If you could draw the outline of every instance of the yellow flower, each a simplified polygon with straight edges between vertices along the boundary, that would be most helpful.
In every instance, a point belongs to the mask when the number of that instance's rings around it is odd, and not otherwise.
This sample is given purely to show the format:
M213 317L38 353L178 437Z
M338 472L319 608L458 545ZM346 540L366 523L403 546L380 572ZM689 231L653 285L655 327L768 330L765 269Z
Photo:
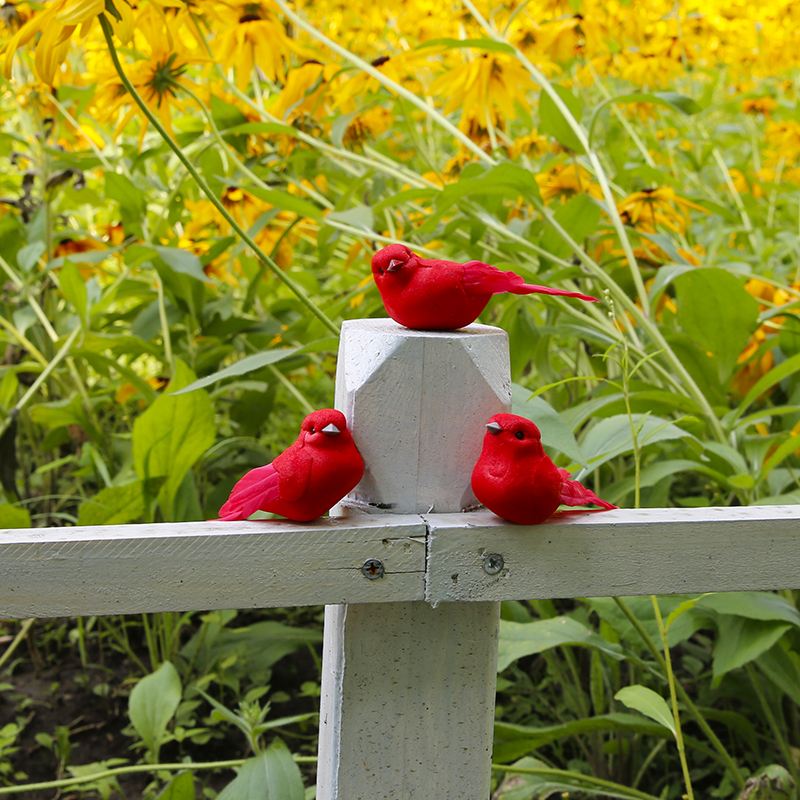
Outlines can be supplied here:
M323 117L328 116L331 110L326 101L329 80L340 71L336 65L327 66L317 61L308 61L289 72L284 88L269 107L270 113L287 123L305 115Z
M777 107L777 102L771 97L761 97L763 98L745 99L741 101L741 110L745 113L754 115L761 114L768 118L771 116L771 112Z
M591 182L591 175L586 169L573 163L568 164L558 163L545 172L535 176L543 201L548 205L554 198L559 198L562 204L576 194L587 193L598 199L602 199L602 191L599 185Z
M468 130L475 123L484 129L494 126L503 126L506 119L514 119L518 115L514 103L519 103L526 111L531 109L526 92L538 88L520 62L507 54L494 52L484 54L448 71L434 80L428 89L431 94L447 98L444 114L462 108L461 129Z
M659 224L676 232L685 232L687 226L690 221L689 208L708 213L706 209L677 195L671 187L660 187L655 189L646 189L633 193L620 202L617 207L623 221L648 232L655 232Z
M778 122L768 122L765 131L765 139L770 146L769 157L771 162L777 164L781 158L791 163L796 162L800 154L800 123L791 119Z

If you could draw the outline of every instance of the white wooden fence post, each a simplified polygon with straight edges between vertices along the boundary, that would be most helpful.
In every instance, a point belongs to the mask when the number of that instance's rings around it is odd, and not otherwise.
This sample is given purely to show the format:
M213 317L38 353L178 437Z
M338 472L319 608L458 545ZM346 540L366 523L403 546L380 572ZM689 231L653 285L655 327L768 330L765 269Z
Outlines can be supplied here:
M444 603L435 608L423 601L326 606L317 797L321 800L488 800L499 612L499 602ZM500 329L475 324L459 332L424 332L407 330L389 320L355 320L344 323L340 345L335 405L345 413L368 469L363 480L343 505L360 511L402 513L456 512L475 502L469 489L471 472L480 451L486 421L491 415L510 408L510 376L507 337Z

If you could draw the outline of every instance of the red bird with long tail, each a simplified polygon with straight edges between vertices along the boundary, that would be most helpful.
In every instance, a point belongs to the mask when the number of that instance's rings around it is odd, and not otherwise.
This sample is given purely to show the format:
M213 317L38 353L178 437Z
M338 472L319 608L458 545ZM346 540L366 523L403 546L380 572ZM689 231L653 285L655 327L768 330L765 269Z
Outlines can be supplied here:
M479 261L462 263L436 259L422 259L404 245L392 244L376 252L372 259L372 269L375 281L389 316L398 323L409 328L427 330L453 330L467 326L476 320L494 294L508 292L521 295L535 293L575 298L596 303L598 299L584 294L525 283L522 277L512 272L505 272Z
M474 494L483 505L497 515L517 524L533 525L545 522L561 505L578 506L593 503L607 510L618 508L603 500L571 477L567 470L558 468L543 450L540 431L533 422L517 415L502 413L493 416L488 423L482 452L472 474L472 486Z
M304 419L298 439L268 465L251 470L238 481L219 513L221 520L229 521L246 519L257 510L279 514L297 522L311 521L324 514L357 485L364 474L364 463L347 428L344 415L339 410L323 409L313 412Z

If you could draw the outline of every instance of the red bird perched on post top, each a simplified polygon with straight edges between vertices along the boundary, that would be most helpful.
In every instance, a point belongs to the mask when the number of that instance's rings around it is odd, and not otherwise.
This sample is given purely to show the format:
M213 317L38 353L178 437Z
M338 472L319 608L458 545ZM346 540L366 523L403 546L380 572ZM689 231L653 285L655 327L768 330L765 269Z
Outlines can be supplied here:
M462 263L436 259L422 259L402 244L392 244L376 252L372 259L372 269L375 281L389 316L397 322L409 328L427 330L452 330L464 327L475 321L494 294L506 292L517 294L537 293L576 298L597 303L597 298L584 294L524 283L523 278L510 271L506 272L479 261Z
M497 515L517 524L530 525L544 523L561 505L577 506L593 503L607 510L619 508L604 501L571 477L567 470L557 468L543 450L540 431L533 422L517 415L502 413L493 416L488 423L482 452L472 474L472 486L474 494L483 505Z
M247 519L256 509L278 514L295 521L306 522L315 519L325 513L358 484L364 474L364 463L347 428L344 415L339 410L323 409L309 414L303 421L298 439L268 465L251 470L238 481L219 513L220 519L226 521Z

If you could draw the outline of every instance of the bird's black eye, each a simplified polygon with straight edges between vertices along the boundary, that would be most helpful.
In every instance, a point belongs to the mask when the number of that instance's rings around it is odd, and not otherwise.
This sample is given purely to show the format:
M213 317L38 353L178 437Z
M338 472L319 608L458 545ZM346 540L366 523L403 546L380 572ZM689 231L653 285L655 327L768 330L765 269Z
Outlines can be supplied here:
M524 438L524 432L521 430L520 430L515 433L516 438L520 440Z
M378 273L380 274L384 274L384 271L382 267L378 267Z
M311 434L313 434L315 433L315 429L314 426L311 426L310 431Z

